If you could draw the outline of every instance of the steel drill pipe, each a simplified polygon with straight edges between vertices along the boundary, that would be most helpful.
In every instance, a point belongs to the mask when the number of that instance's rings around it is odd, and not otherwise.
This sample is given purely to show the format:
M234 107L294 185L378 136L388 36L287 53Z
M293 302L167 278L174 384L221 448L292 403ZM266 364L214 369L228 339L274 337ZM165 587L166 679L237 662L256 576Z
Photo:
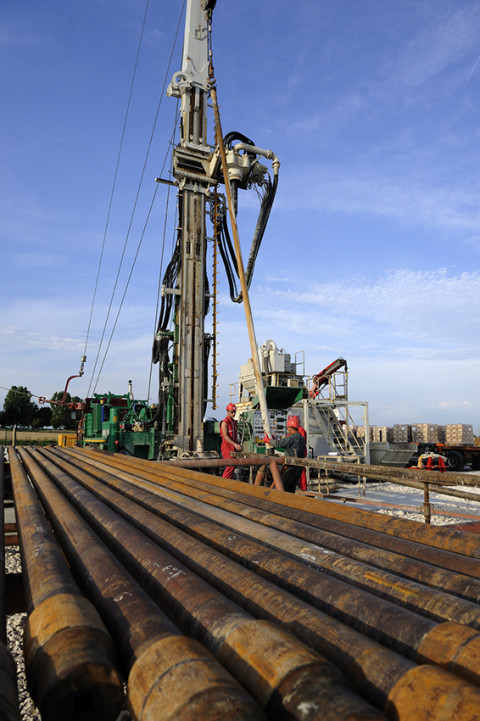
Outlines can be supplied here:
M227 715L235 721L260 721L266 717L253 701L216 660L197 642L182 635L178 630L111 553L69 503L36 462L33 453L25 451L20 454L56 533L62 548L79 582L101 615L116 643L128 689L128 704L133 717L139 721L153 721L161 715L162 721L188 719L194 715L198 718L223 718Z
M164 493L160 499L155 497L161 491L156 488L156 494L143 490L134 491L130 486L143 482L132 476L129 483L106 473L96 472L92 469L90 473L169 521L173 522L195 537L205 541L244 564L332 615L372 637L412 658L416 658L420 647L432 632L438 639L437 625L405 609L396 607L389 602L378 599L307 567L272 550L265 554L263 547L210 522L166 499ZM422 658L445 666L449 665L465 677L478 679L479 637L477 632L470 634L466 644L463 626L456 623L458 643L453 640L443 647L441 641L423 646ZM59 461L78 479L114 506L132 517L133 509L115 493L103 488L85 473ZM164 545L168 540L168 550L173 553L183 539L181 535L159 519L155 520L150 514L142 524L142 529L147 533L155 526L156 540ZM462 650L462 664L458 663L459 650ZM450 626L450 636L455 637L454 627Z
M220 480L216 477L191 471L187 473L173 468L168 471L170 477L187 480L189 484L198 489L209 489L227 498L238 499L240 494L242 503L261 509L265 512L284 516L325 530L379 547L401 553L406 556L426 561L433 565L480 579L480 565L476 559L400 537L391 535L366 527L357 526L349 523L348 517L341 519L329 518L317 513L316 503L308 502L305 510L286 504L283 497L265 490L261 496L257 495L253 486L226 479ZM164 477L165 471L162 465L128 457L77 449L67 449L100 461L106 465L125 468L132 473L149 473L152 480L157 476ZM368 512L372 520L376 515ZM467 534L466 539L472 534Z
M359 561L388 570L405 577L459 596L476 603L480 602L480 581L456 572L449 571L399 553L381 549L373 544L360 542L338 534L313 527L306 523L283 517L277 513L263 511L244 503L242 497L240 501L217 494L210 486L180 482L176 487L179 492L209 504L215 508L221 508L251 520L292 535Z
M388 478L405 479L410 480L415 479L429 484L436 483L443 485L467 485L476 486L480 484L478 478L471 475L451 472L446 473L439 471L421 469L417 467L411 468L402 468L370 465L337 461L328 461L320 459L315 459L288 457L282 458L286 465L294 465L335 472L357 476L361 478L369 478L381 473ZM252 460L264 458L263 454L249 454L248 458Z
M219 508L236 514L256 522L297 537L336 552L342 555L383 569L387 569L405 577L459 596L476 603L480 602L480 582L461 574L434 567L422 561L414 560L400 554L382 550L372 545L358 542L337 534L316 529L309 525L285 518L273 513L266 513L236 500L225 498L209 490L204 490L190 484L181 482L173 485L163 473L163 478L170 488L208 504L215 509ZM332 556L326 556L327 561L332 560Z
M215 590L75 481L72 474L79 475L79 471L70 470L72 477L48 460L48 453L40 452L42 466L75 504L99 534L122 560L175 622L207 646L243 685L247 688L272 718L279 719L361 719L380 719L384 716L351 690L336 667L314 653L298 640L267 622L255 620L247 612Z
M242 503L258 509L267 514L273 514L299 521L307 525L358 541L367 543L375 547L400 553L414 559L424 560L435 566L476 578L480 578L480 565L476 559L439 549L406 539L389 535L372 529L351 525L347 521L328 518L305 511L279 504L275 501L264 498L256 498L246 494L216 485L214 486L207 480L199 481L188 477L188 485L198 489L206 489L218 494L223 497L233 499L241 498ZM132 468L131 464L124 464L128 468ZM208 475L204 475L203 479L209 479Z
M45 720L61 721L67 718L82 721L86 719L113 720L118 716L123 702L123 685L116 667L116 659L112 641L94 606L81 594L53 537L39 503L14 450L10 449L9 456L17 522L19 530L24 586L28 613L24 641L27 679L30 692Z
M307 498L294 494L273 494L272 490L259 487L223 478L219 479L212 476L208 478L210 484L228 488L258 498L272 498L279 504L307 511L330 518L344 521L351 524L375 530L384 533L404 538L438 548L474 558L480 558L480 539L474 534L470 534L465 532L453 531L445 527L434 527L413 521L376 514L360 509L341 506L317 499L314 504ZM129 459L123 458L122 462L130 462L137 467L145 468L148 461L141 463L141 459ZM205 480L205 475L198 472L190 471L199 480ZM166 464L165 470L168 474L168 462L158 462L159 469ZM177 467L171 470L172 474L180 474L181 469ZM419 474L434 473L427 471L418 471ZM285 463L289 464L289 458L284 458Z
M256 467L265 465L267 463L274 462L278 465L284 465L283 457L277 456L265 455L260 458L259 457L253 458L237 457L234 455L228 459L218 458L196 459L195 460L183 459L172 459L168 464L180 468L196 470L200 470L204 468L209 469L220 469L228 466L243 467Z
M388 698L389 713L396 719L424 719L424 707L417 716L416 702L409 692L410 683L422 686L422 692L428 700L431 718L444 718L439 689L449 689L452 697L461 692L462 683L428 666L421 666L421 670L408 665L407 661L366 639L309 606L244 569L165 523L153 517L149 510L136 511L135 517L143 529L209 580L213 580L221 590L248 607L252 608L257 615L262 609L265 616L283 624L298 635L306 639L310 645L318 645L330 655L353 676L353 683L361 686L364 693L379 702ZM104 491L101 496L108 498L116 507L132 517L132 506L114 492ZM455 667L454 648L449 662L455 670L468 674L470 658L464 660L466 668ZM441 635L438 631L448 624L431 625L437 643ZM444 649L437 647L440 663L449 664ZM449 632L452 641L455 625L463 632L464 627L450 623ZM478 666L478 653L472 665L475 670ZM152 498L146 493L147 506ZM461 640L462 645L468 640L463 636ZM471 677L479 679L474 672ZM428 632L423 639L430 638ZM465 705L468 713L469 701Z
M285 532L295 531L291 523L284 522L280 531L265 518L264 522L274 527L268 528L258 524L258 516L253 520L241 518L234 514L242 510L239 504L230 501L230 512L222 509L217 504L206 506L201 499L182 500L183 506L187 505L191 510L237 531L253 539L260 540L275 549L281 547L289 555L302 559L328 573L368 591L386 598L390 598L416 612L422 613L438 621L449 621L453 620L480 628L480 609L476 603L454 597L437 589L428 587L358 561L340 555L343 547L349 543L350 547L355 545L346 541L337 543L337 552L325 553L325 540L330 550L335 543L335 537L326 538L317 532L305 528L300 535L301 540L291 535L285 536ZM457 576L451 578L467 592L470 584L477 587L474 600L478 600L479 584L470 579ZM185 493L186 487L171 481L165 475L164 486ZM395 567L396 560L394 556L390 566ZM439 573L440 581L446 574Z
M376 567L342 556L340 552L326 551L322 538L315 538L315 531L309 542L287 533L285 528L281 531L239 516L221 508L206 504L200 500L176 495L169 498L175 503L254 540L262 542L273 549L281 548L284 553L358 587L380 596L394 601L416 612L438 621L456 621L480 629L480 608L477 603L455 597L436 588L431 588ZM179 490L179 485L165 480L166 485L174 489L174 493ZM463 587L467 589L469 582L475 585L475 581L464 577Z

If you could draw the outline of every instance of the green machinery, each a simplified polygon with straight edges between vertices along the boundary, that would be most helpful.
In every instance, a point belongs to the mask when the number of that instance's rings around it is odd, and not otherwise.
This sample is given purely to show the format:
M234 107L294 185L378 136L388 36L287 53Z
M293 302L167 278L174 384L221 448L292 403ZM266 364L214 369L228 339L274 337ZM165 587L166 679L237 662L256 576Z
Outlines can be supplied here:
M94 446L113 452L123 452L130 455L147 459L157 459L159 444L159 435L155 419L155 413L156 409L149 406L146 401L133 399L130 394L121 395L107 394L96 394L86 400L82 426L79 433L79 444L83 446Z
M119 453L155 461L159 456L162 436L158 421L158 407L148 405L147 401L134 399L131 394L117 395L109 392L105 394L96 394L85 401L78 437L78 444L83 447L94 446L107 451ZM212 420L204 421L204 451L218 451L220 447L219 422Z

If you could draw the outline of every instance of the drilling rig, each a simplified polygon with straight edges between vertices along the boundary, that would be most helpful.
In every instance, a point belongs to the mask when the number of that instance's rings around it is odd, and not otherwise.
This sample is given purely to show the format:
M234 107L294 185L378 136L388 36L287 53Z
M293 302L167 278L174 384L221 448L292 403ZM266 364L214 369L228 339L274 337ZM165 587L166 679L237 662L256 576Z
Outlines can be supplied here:
M216 96L211 47L211 22L216 0L187 0L182 66L173 76L167 90L167 95L180 100L180 138L173 150L173 180L156 179L176 186L178 214L176 246L163 278L161 305L151 359L159 368L159 401L153 413L145 401L135 401L130 395L96 394L93 399L87 399L82 430L82 444L99 443L101 447L150 458L202 453L216 446L207 438L215 429L204 422L208 396L208 377L209 355L213 346L215 352L215 333L206 333L205 321L212 298L207 271L207 216L212 219L213 239L225 264L232 300L247 305L247 294L256 258L272 206L278 180L279 160L272 151L259 148L251 139L236 131L222 137L218 109L215 118L216 143L212 146L207 139L209 101ZM244 271L238 243L233 248L227 222L227 209L230 216L230 224L236 226L238 191L254 187L260 192L262 199L246 270ZM260 159L271 161L274 179ZM236 277L240 280L241 291L237 292ZM215 395L215 374L211 389ZM220 191L225 186L226 196Z

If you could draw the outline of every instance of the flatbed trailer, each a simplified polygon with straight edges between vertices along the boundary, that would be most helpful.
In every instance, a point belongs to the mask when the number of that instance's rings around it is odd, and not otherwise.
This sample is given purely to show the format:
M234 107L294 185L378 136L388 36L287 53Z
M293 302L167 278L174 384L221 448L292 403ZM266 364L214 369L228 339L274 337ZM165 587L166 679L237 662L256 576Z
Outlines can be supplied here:
M451 471L461 472L467 464L474 470L480 470L480 446L462 445L453 445L440 443L436 445L436 451L446 457L447 466Z

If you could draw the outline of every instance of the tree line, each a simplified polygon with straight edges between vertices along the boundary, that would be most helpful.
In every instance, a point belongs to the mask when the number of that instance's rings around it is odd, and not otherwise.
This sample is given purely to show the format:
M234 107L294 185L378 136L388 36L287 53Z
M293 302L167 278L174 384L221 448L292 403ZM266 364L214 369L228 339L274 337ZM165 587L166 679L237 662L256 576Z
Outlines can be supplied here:
M15 426L36 429L51 427L55 429L75 430L80 416L70 409L59 405L44 405L40 406L32 400L33 394L24 386L12 386L5 396L3 411L0 411L0 427L11 427ZM82 402L78 396L71 397L67 392L65 402ZM61 400L63 396L63 391L57 391L50 400Z

